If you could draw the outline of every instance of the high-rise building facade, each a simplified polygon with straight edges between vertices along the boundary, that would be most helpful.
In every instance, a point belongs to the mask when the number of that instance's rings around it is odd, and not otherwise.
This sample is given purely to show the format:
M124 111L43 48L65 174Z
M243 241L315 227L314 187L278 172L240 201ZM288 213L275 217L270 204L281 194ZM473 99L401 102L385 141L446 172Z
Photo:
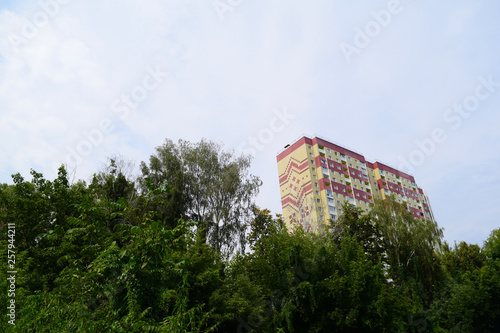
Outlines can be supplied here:
M384 200L392 194L397 201L406 205L416 218L435 220L427 197L424 191L418 187L413 176L382 163L366 161L363 155L318 137L309 138L304 136L294 143L286 146L284 150L277 155L280 189L283 213L283 217L288 227L298 224L307 230L316 232L321 230L330 219L335 220L342 212L343 203L348 202L368 213L375 198Z

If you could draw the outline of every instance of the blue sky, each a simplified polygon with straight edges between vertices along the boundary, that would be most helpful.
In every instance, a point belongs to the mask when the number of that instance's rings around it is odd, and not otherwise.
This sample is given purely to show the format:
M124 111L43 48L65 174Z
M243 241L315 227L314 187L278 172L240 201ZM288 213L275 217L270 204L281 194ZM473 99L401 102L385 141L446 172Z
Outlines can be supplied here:
M224 143L226 148L254 154L252 172L264 180L257 203L277 213L281 212L276 155L285 145L305 134L323 136L360 152L371 161L378 160L396 167L405 166L429 195L435 215L449 242L460 241L482 244L492 229L499 227L500 197L497 193L500 186L500 113L500 45L498 41L500 3L460 1L441 3L430 1L286 1L232 0L200 1L126 0L118 2L68 0L22 1L0 1L0 182L11 183L11 173L20 172L28 178L31 167L53 179L59 163L67 163L79 179L87 179L101 167L107 156L120 154L139 163L144 160L167 138L195 141L205 138Z

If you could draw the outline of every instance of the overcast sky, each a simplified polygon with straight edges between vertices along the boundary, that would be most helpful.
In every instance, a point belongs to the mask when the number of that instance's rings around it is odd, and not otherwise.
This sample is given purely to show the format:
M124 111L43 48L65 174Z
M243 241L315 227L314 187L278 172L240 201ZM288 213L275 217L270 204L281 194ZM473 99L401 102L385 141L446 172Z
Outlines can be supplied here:
M482 244L492 230L500 226L500 61L500 3L496 1L373 1L316 1L208 0L202 1L130 0L108 1L58 0L0 1L0 183L12 183L11 174L21 172L28 180L30 167L53 180L60 163L66 163L79 179L87 180L101 167L107 156L120 154L137 162L147 159L165 139L197 141L203 138L224 143L225 148L254 155L252 172L264 181L257 203L277 213L281 212L276 155L284 146L305 134L322 136L361 153L372 162L376 160L411 172L428 195L438 223L445 228L445 239Z

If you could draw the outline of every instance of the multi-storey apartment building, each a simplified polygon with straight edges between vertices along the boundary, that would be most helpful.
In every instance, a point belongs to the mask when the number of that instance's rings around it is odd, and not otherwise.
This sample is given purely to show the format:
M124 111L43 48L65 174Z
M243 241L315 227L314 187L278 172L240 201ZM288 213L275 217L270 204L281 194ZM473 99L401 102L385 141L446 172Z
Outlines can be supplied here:
M320 231L330 219L335 220L342 212L342 205L346 202L355 205L368 213L375 198L383 200L392 195L401 203L405 204L416 218L429 219L435 220L426 194L416 183L414 177L380 162L368 162L363 155L318 137L310 138L304 136L294 143L285 147L277 156L281 197L284 220L289 227L295 223L310 231Z

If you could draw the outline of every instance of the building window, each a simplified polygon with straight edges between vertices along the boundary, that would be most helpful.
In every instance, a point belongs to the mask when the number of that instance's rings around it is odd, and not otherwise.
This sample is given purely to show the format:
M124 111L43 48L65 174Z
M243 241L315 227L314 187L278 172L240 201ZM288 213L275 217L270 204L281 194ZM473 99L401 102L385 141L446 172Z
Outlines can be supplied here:
M321 203L321 199L319 198L315 199L317 200L317 203Z
M315 187L318 187L318 183L316 182L314 183Z

